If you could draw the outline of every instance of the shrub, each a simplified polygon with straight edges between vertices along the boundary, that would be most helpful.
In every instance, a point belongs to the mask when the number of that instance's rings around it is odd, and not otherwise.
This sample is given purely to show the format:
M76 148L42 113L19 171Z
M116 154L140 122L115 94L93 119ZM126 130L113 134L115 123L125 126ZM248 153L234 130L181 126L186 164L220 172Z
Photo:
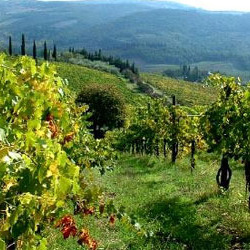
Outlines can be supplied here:
M94 84L85 87L79 95L76 101L79 104L86 104L89 106L89 110L92 114L89 120L92 122L92 127L95 138L102 138L107 130L113 130L111 129L122 127L124 123L125 115L125 103L123 98L119 92L114 86L110 85L102 85Z

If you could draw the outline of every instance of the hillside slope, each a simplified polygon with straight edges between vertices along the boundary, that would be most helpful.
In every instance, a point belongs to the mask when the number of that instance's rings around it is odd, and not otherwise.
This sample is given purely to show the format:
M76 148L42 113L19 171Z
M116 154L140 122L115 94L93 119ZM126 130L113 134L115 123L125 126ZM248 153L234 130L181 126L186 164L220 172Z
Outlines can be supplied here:
M135 83L131 83L121 75L119 76L99 70L78 65L59 62L61 63L56 63L58 73L62 78L67 79L69 83L69 87L74 93L78 94L81 90L83 86L94 84L110 84L116 86L123 95L127 103L134 105L145 102L144 98L151 95L150 93L144 92ZM166 77L161 75L143 73L141 75L141 79L148 87L153 89L154 93L170 98L173 95L175 95L179 104L187 106L202 105L207 105L212 103L216 98L216 91L211 87L205 87L201 84L184 81Z
M248 52L250 47L250 31L248 25L250 18L249 14L240 15L222 14L216 14L212 12L191 11L179 10L161 9L144 12L133 13L128 16L120 18L107 24L97 25L91 28L91 32L98 35L99 39L95 41L96 46L102 46L126 58L133 58L142 63L161 63L176 64L215 60L223 61L225 60L232 61L240 67L247 66L245 60L250 54L244 52Z
M82 66L72 64L64 63L56 63L57 69L58 74L63 78L68 80L69 86L70 89L77 94L79 93L84 86L94 84L104 84L113 85L117 87L121 92L128 103L134 104L139 101L142 95L137 91L136 84L132 84L127 80L120 76L117 76L113 74L104 72L99 70L89 68Z
M142 75L142 79L146 82L150 83L154 87L158 89L163 92L166 96L171 97L169 96L175 95L179 104L188 106L201 105L206 105L210 104L215 100L217 95L215 91L212 87L206 87L199 83L193 83L181 80L177 80L172 78L154 74L146 74L146 73Z

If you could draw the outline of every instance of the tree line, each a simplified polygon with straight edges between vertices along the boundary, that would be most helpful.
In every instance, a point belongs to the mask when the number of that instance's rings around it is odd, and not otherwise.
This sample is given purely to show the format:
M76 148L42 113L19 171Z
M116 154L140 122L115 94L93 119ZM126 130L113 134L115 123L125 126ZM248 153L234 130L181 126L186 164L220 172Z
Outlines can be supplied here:
M91 61L102 61L114 66L119 69L122 74L133 82L137 82L137 78L139 77L139 71L134 62L130 64L129 60L123 60L119 57L107 56L103 54L101 49L98 50L93 53L89 52L85 49L77 50L76 51L74 47L70 47L69 52L74 54L77 53L82 55L87 59ZM42 55L43 59L47 61L53 59L57 62L58 56L57 47L55 43L52 50L48 49L47 43L48 42L44 41L42 52ZM26 35L22 34L20 50L20 55L25 56L23 55L27 55L26 42L25 36ZM36 60L38 59L37 46L35 39L33 42L32 55L32 57ZM14 53L12 38L10 35L9 38L8 52L10 56L14 55L13 51Z
M208 76L209 72L204 70L201 70L196 66L192 69L190 65L184 65L177 69L168 69L163 72L163 75L168 76L174 78L180 78L186 81L193 82L201 82Z
M107 56L103 54L101 49L92 53L93 52L88 52L87 50L83 48L83 49L79 51L75 51L75 49L70 47L69 50L69 52L74 53L76 52L82 55L87 59L93 61L101 61L106 62L116 67L121 71L119 72L124 72L128 70L130 70L133 74L138 75L139 75L139 71L134 62L132 63L129 62L129 60L123 60L120 58L119 57Z
M73 54L73 56L78 54L82 55L86 59L92 61L100 61L115 66L119 70L121 74L131 82L137 84L139 89L143 92L147 93L151 96L154 96L154 92L152 88L148 84L144 83L140 77L139 70L136 66L134 62L132 63L128 60L124 60L118 57L104 55L101 49L93 52L89 52L85 49L77 50L76 51L74 47L70 47L68 51ZM58 58L60 57L57 51L57 47L54 43L53 51L49 49L45 40L44 42L43 49L39 51L40 56L46 61L54 60L55 61L64 61L63 57ZM20 50L20 55L24 56L28 54L26 48L26 41L25 36L23 33L22 36ZM36 41L34 39L33 43L32 56L37 62L38 57L38 53ZM13 50L12 36L9 36L9 41L8 52L10 56L14 55Z
M43 58L47 61L53 59L56 61L57 59L57 48L56 44L54 44L52 52L49 48L48 50L47 42L45 41L44 41L42 52ZM27 55L26 45L26 41L25 36L26 35L22 34L20 50L20 55L24 56ZM32 56L36 61L38 58L38 57L36 41L34 39L33 44L32 52ZM14 54L12 38L10 35L9 37L8 52L11 57Z
M155 95L154 91L148 84L144 83L140 76L139 69L136 67L134 62L132 63L128 61L130 60L124 60L118 57L104 55L101 49L97 50L98 51L90 52L88 51L84 48L80 50L75 50L75 48L73 47L69 47L69 52L75 55L79 54L83 56L86 59L92 61L100 61L116 67L120 72L123 76L131 82L137 84L138 88L143 92L148 94L153 97Z

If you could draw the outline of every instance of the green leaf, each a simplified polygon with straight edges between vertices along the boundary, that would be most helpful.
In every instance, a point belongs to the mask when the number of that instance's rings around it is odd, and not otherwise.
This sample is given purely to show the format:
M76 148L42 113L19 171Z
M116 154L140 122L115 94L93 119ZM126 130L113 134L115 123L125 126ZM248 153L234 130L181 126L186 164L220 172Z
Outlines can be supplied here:
M6 138L5 130L1 128L0 129L0 141L5 142Z
M0 179L3 177L6 171L7 165L5 164L0 162Z
M40 239L40 243L39 246L35 249L40 250L47 250L47 241L44 237L41 241Z
M6 246L5 242L1 239L0 240L0 250L6 250L7 247Z
M12 213L9 220L10 224L11 225L15 225L19 217L23 212L23 210L21 206L18 206L16 210Z
M56 193L59 198L62 197L66 196L66 195L70 190L72 186L72 181L69 179L64 177L60 177L60 179L57 185L56 192Z

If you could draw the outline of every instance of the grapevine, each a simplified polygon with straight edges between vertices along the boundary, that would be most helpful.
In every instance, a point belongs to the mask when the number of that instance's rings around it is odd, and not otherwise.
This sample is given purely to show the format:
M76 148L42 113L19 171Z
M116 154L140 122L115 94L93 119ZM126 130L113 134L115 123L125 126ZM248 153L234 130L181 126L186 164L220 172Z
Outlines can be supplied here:
M0 195L0 243L3 248L14 245L18 249L46 249L46 239L41 237L41 233L47 225L56 220L62 212L68 197L80 196L83 200L87 189L91 189L83 175L83 168L97 167L104 173L107 161L107 168L113 166L114 161L111 159L113 155L112 149L108 146L104 140L95 141L93 137L87 128L86 115L84 115L87 106L77 107L67 88L66 84L57 74L54 66L50 65L46 62L38 67L35 61L27 57L16 58L14 62L9 62L3 53L0 57L0 181L1 188ZM70 234L75 234L76 230L73 224L69 227L65 225L61 229L66 239ZM97 199L99 189L94 190L92 200Z

